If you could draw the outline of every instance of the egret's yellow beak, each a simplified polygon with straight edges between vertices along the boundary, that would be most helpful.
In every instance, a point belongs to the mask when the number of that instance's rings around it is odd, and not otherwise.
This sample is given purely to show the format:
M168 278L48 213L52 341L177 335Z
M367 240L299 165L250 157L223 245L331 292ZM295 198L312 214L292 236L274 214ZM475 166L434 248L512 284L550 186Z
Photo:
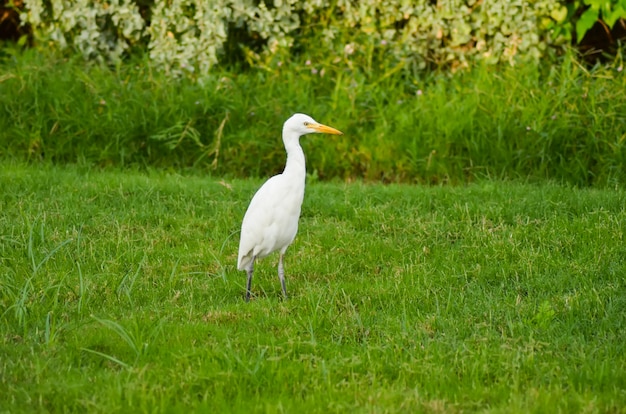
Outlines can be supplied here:
M316 132L329 134L338 135L342 135L344 134L340 131L334 128L321 124L309 124L308 127L316 131Z

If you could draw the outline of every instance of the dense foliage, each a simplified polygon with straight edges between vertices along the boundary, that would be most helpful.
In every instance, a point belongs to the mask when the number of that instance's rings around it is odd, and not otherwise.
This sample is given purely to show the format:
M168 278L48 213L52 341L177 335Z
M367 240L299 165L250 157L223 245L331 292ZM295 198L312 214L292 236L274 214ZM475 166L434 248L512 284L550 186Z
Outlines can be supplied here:
M112 69L99 65L85 65L81 58L65 60L33 52L6 58L0 65L0 156L39 161L118 165L151 166L182 169L197 168L231 176L265 176L282 171L285 156L280 137L281 124L292 112L304 112L345 132L344 138L308 137L302 140L308 159L309 171L324 179L334 178L411 182L464 182L480 176L547 178L578 184L614 185L626 182L626 102L622 97L626 84L622 63L588 72L573 59L565 60L560 66L541 71L536 65L502 68L486 65L452 76L441 74L410 78L375 64L358 65L348 55L338 62L331 58L323 62L294 61L244 73L216 72L193 81L185 78L173 81L141 60Z
M135 0L77 1L67 2L61 1L25 0L21 20L30 26L37 41L62 49L70 47L86 57L117 61L134 49L147 50L153 63L171 74L192 76L206 73L218 62L246 61L260 67L269 61L283 59L285 54L297 52L319 59L322 53L332 53L339 56L361 49L373 50L389 59L415 69L437 66L453 68L466 67L478 61L492 63L537 60L563 48L577 31L580 40L599 18L611 26L626 15L625 0L579 0L575 1L529 0L493 1L462 0L418 1L390 0L383 2L376 0L279 0L269 1L247 0L177 0L154 2L139 2Z
M25 0L20 18L31 28L34 47L25 52L12 48L0 49L0 150L5 156L57 162L83 162L101 165L150 165L168 168L199 168L233 176L267 175L281 171L285 155L279 140L280 125L293 112L305 112L346 132L345 140L303 139L311 172L321 178L333 178L412 182L465 182L481 175L556 179L578 184L618 185L626 181L624 78L621 51L601 68L586 69L569 55L550 55L590 29L590 21L621 25L625 0L530 1L490 2L453 0L430 2L319 0L295 1L175 0L160 2L122 0L91 2L80 0L74 2Z

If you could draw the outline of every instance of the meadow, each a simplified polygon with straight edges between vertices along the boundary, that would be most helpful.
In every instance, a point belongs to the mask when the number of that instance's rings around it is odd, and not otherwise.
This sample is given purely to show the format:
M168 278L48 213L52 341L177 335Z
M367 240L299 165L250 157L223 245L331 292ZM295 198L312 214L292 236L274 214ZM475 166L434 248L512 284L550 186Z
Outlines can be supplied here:
M299 234L285 258L289 300L282 300L273 256L258 263L251 303L244 303L245 275L235 270L239 225L248 202L261 181L162 169L126 169L3 160L0 170L0 412L364 412L493 413L626 412L625 273L626 192L621 188L584 188L550 182L530 183L519 180L476 179L471 183L453 186L326 182L309 175Z

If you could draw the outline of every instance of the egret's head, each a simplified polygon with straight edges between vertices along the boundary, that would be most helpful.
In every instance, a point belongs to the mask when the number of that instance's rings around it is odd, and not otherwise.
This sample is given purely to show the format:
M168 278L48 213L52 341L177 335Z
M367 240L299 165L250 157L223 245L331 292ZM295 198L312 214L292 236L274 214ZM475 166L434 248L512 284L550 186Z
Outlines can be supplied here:
M288 135L295 134L299 136L312 133L323 133L337 135L344 135L341 131L319 123L309 116L304 114L296 113L285 122L283 128L283 133L287 133Z

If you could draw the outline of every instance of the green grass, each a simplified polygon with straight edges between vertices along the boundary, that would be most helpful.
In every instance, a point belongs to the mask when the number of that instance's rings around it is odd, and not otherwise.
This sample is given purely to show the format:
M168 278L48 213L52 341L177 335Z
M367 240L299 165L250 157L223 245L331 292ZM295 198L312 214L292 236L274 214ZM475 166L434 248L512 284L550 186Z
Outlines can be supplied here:
M345 132L343 139L304 139L308 157L320 180L336 178L409 183L464 183L486 177L541 180L546 179L581 186L612 186L626 184L626 100L622 99L626 84L622 62L588 71L571 57L539 67L533 65L512 67L485 66L452 75L441 73L408 73L401 65L393 66L382 56L379 65L354 60L359 57L285 57L285 62L271 61L262 69L244 71L219 69L204 78L173 80L153 70L147 62L135 59L113 68L86 63L80 58L65 58L31 51L0 56L0 157L7 158L102 166L156 167L210 172L231 177L267 176L282 170L284 152L279 138L282 124L293 112L304 112Z
M287 288L292 298L283 302L275 268L276 256L259 262L253 286L254 301L243 302L245 275L235 270L238 231L245 208L260 181L225 180L155 171L137 172L79 167L28 166L4 161L0 183L0 412L387 412L624 412L626 405L626 262L626 192L621 189L579 189L561 185L486 181L455 187L323 183L310 178L298 237L286 256Z

